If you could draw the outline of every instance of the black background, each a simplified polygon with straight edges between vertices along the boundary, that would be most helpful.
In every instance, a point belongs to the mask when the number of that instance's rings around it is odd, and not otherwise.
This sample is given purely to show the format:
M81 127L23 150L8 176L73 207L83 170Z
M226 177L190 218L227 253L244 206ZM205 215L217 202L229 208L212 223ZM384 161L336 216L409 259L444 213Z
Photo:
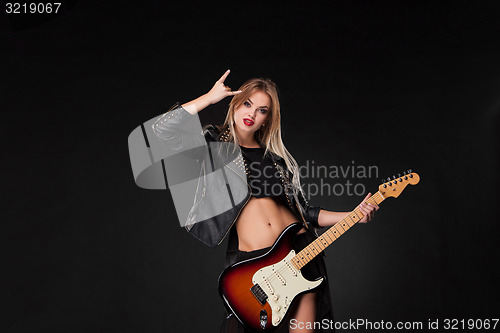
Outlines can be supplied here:
M169 191L142 190L135 185L128 156L127 137L141 123L165 112L175 101L185 102L206 92L228 67L232 71L225 83L235 89L250 77L267 76L277 83L281 93L283 140L300 165L312 160L319 165L378 165L379 177L357 180L373 193L381 179L410 168L421 175L421 183L408 189L396 200L386 200L372 223L356 227L326 251L336 320L343 321L360 318L378 321L445 319L499 318L498 223L500 72L500 4L496 1L367 2L335 1L294 3L287 1L204 4L195 6L187 2L142 1L138 2L67 1L59 15L5 15L2 2L1 25L1 102L4 136L4 170L2 234L2 332L164 332L217 331L224 312L217 290L217 277L223 267L224 247L209 249L179 227ZM336 212L355 208L362 196L312 196L310 203ZM222 123L228 99L199 113L203 123Z

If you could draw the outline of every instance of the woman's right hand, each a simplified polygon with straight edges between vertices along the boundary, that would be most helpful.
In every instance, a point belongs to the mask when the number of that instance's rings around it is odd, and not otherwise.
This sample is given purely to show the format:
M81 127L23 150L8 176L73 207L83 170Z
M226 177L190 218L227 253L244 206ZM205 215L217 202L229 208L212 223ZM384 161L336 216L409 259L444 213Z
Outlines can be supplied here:
M209 92L201 96L196 99L182 105L185 110L191 114L195 114L202 110L211 104L215 104L225 98L225 97L235 95L241 93L241 91L233 91L228 87L224 85L224 82L231 70L227 70L218 81L217 81Z
M242 92L243 91L231 91L231 88L225 85L224 82L230 72L229 68L221 77L219 80L217 80L212 88L206 95L210 104L214 104L220 101L226 97L236 95Z

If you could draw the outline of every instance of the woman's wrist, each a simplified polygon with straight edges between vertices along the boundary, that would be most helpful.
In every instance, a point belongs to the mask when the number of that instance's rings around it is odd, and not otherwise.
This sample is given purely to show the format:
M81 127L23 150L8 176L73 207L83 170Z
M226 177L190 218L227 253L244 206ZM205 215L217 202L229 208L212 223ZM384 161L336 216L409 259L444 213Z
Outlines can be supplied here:
M324 210L320 210L319 214L318 215L318 225L321 227L328 227L333 225L337 223L341 220L346 216L347 216L348 212L335 212Z
M210 97L206 94L205 94L195 99L182 105L181 105L186 111L193 115L199 112L205 108L213 103L210 99Z

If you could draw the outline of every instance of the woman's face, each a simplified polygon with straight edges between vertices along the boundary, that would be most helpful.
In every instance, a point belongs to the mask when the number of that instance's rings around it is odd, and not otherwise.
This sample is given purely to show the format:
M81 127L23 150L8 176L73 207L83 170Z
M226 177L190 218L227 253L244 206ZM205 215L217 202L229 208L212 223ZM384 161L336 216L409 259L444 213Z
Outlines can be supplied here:
M243 132L256 132L266 120L271 110L271 98L266 92L256 91L247 98L234 112L234 122L236 129Z

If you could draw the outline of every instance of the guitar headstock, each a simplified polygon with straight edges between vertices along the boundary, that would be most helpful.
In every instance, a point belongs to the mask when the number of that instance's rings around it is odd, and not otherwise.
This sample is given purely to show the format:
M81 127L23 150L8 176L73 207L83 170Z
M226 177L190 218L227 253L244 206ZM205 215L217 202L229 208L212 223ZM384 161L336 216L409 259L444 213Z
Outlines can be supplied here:
M397 198L402 192L408 184L415 185L419 182L420 178L418 174L413 172L410 168L402 174L398 174L398 178L394 175L392 180L389 178L379 186L379 191L385 198L389 197L393 197Z

